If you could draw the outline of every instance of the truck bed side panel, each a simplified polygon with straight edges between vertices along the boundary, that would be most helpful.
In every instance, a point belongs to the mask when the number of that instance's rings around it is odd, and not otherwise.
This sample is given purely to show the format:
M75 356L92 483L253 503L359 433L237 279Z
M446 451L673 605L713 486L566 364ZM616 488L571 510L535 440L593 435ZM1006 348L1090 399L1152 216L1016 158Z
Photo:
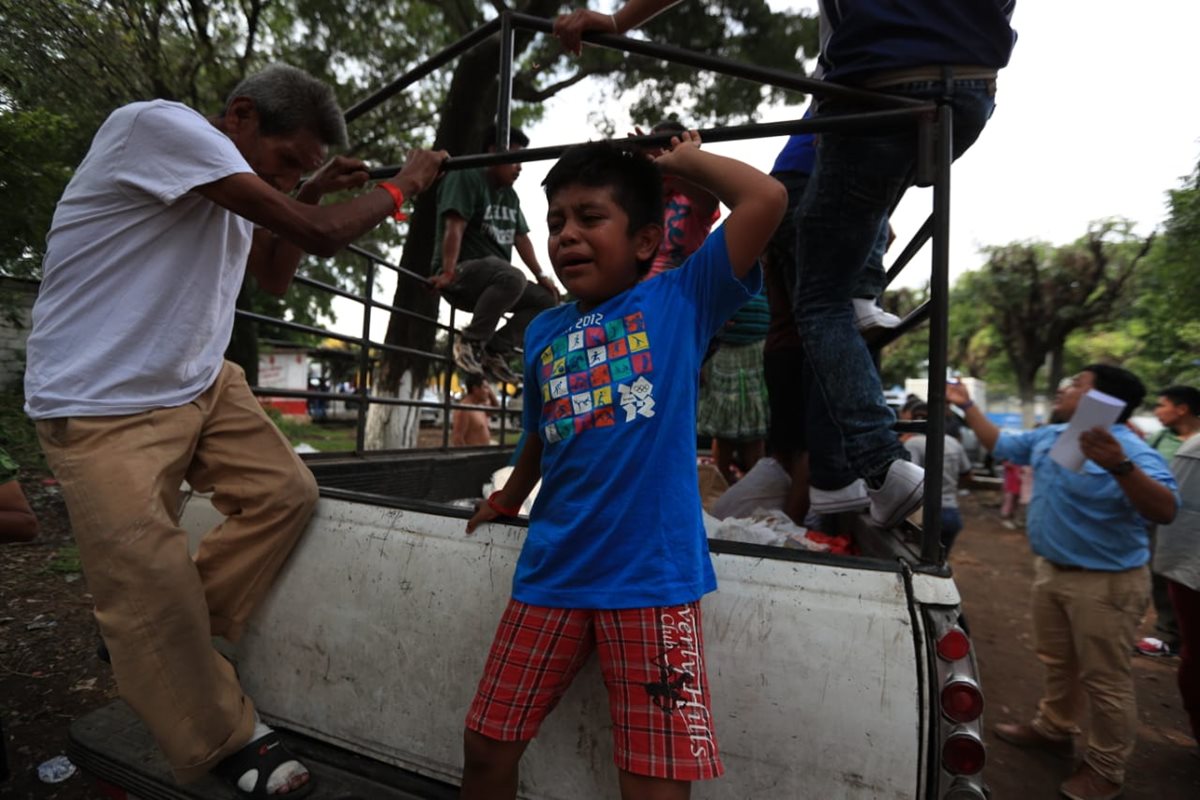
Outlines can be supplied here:
M509 596L514 565L527 529L493 524L467 538L462 519L322 497L310 527L239 647L238 667L247 690L265 717L314 737L432 777L457 782L460 774L463 722L501 612ZM724 778L694 787L696 798L913 798L919 782L920 736L918 676L910 618L900 573L724 554L714 555L720 589L703 600L704 629L717 735L727 770ZM543 727L522 764L522 797L546 799L617 798L606 693L594 658ZM204 497L189 501L182 521L195 539L220 519Z

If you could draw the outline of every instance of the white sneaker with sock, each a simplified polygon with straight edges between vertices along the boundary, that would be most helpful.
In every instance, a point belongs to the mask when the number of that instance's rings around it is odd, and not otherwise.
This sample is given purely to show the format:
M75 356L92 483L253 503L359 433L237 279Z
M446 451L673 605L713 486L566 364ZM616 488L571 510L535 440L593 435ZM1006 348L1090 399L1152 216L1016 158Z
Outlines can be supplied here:
M812 510L822 514L854 511L864 509L871 505L865 482L860 478L853 482L836 490L823 490L813 486L809 487L810 506Z
M884 310L876 304L874 300L863 298L853 298L852 303L854 311L856 328L861 332L874 331L878 329L891 329L896 327L903 321L900 317Z
M924 469L906 460L898 459L890 464L881 488L875 489L868 488L867 493L870 499L870 511L873 522L880 527L889 528L893 527L922 505L924 490Z

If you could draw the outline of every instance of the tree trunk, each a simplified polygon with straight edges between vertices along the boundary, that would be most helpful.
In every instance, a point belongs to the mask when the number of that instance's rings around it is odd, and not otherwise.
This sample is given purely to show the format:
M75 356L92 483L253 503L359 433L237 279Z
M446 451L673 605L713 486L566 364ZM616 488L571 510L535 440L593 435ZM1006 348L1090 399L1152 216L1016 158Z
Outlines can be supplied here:
M419 407L375 404L369 407L366 426L365 439L367 449L385 449L414 446L419 428ZM418 398L422 393L418 390L414 391L412 384L413 372L406 372L401 377L399 385L392 392L392 396ZM375 441L385 443L382 447L374 445ZM391 442L403 442L408 444L392 445Z
M1064 359L1065 343L1061 342L1050 349L1047 382L1047 398L1053 398L1056 394L1059 386L1064 376Z
M1021 402L1022 428L1026 430L1032 429L1035 424L1035 410L1034 406L1036 387L1036 368L1032 370L1017 370L1016 374L1018 385L1018 391Z
M499 51L499 37L492 37L459 59L439 122L434 147L458 155L477 152L484 131L495 115ZM441 368L454 369L450 362L433 363L431 359L389 352L384 354L373 388L374 395L418 400L429 377ZM417 199L411 218L400 266L422 275L430 275L436 229L436 190L430 190ZM373 405L369 408L365 445L367 449L404 449L415 446L417 409L411 407L412 415L405 415L402 407ZM429 323L399 314L392 314L385 342L431 352L435 346L437 330ZM411 278L401 275L392 304L431 317L437 317L441 299Z
M493 36L475 47L459 59L441 112L433 149L445 149L454 156L479 152L484 131L497 115L500 45L499 36ZM442 369L454 370L452 361L437 362L400 353L385 353L374 384L374 394L418 400L429 377ZM422 275L431 274L436 231L436 191L429 191L419 197L413 212L400 266ZM401 449L415 446L417 409L412 407L411 420L400 413L401 408L372 405L369 409L365 445L367 449ZM398 314L392 314L385 342L430 352L434 349L437 330L427 323ZM401 275L392 305L433 317L438 316L439 298L411 279ZM554 14L561 5L557 0L529 0L515 8L534 16L545 17ZM519 30L515 37L514 58L519 59L532 40L533 34Z

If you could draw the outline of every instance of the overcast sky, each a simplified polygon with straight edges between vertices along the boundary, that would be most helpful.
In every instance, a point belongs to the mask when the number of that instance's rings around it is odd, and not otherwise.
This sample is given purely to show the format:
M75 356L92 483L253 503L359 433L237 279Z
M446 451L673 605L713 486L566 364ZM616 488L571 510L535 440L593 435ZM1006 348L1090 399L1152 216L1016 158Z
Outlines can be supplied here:
M1146 234L1165 218L1165 193L1195 168L1200 151L1200 103L1196 102L1195 78L1200 75L1200 49L1193 44L1200 25L1200 3L1184 0L1019 0L1013 21L1019 36L1010 66L1000 76L996 112L977 144L956 164L952 176L951 277L980 265L979 246L1028 239L1065 243L1083 234L1090 220L1122 215L1135 220ZM586 117L597 101L594 85L584 82L548 101L543 121L527 130L535 147L597 137ZM530 163L516 185L538 255L546 269L545 201L539 185L550 163ZM930 211L929 190L910 190L892 221L902 242L909 238ZM768 171L785 138L710 146ZM361 332L361 318L356 303L337 300L338 330ZM901 276L900 285L923 285L929 270L927 248ZM762 121L798 118L803 106L763 108ZM775 8L815 8L816 2L773 2ZM387 321L377 314L372 338L383 338ZM390 301L395 284L382 285L376 297ZM621 119L620 109L609 108L610 117ZM609 8L615 4L602 1L592 7Z

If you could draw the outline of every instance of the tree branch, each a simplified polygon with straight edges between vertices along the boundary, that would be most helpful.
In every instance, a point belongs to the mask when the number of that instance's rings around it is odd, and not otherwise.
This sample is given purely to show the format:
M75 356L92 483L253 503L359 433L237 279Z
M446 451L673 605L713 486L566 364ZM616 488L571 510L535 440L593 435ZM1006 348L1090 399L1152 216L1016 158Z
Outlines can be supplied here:
M249 60L253 54L256 43L256 37L262 10L268 0L250 0L250 7L247 16L247 33L246 44L242 54L238 60L239 78L244 77Z
M533 85L531 77L525 74L514 76L513 87L513 98L524 102L535 103L541 103L563 90L568 88L591 76L605 74L612 72L612 68L604 68L594 67L579 70L576 74L566 79L538 88Z

